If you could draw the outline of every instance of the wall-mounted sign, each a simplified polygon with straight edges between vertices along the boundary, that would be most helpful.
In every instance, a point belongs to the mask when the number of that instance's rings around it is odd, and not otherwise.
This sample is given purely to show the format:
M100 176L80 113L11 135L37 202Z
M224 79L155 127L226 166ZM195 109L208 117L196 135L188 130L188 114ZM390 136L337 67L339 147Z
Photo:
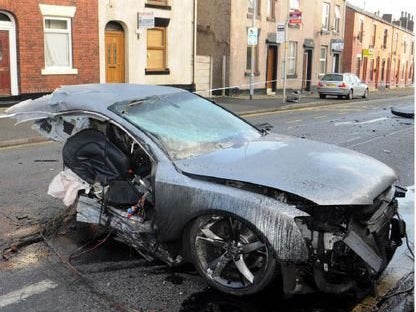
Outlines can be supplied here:
M152 12L139 12L137 15L137 20L138 18L137 24L138 28L154 28L155 26L155 20L154 13Z
M331 47L332 51L342 52L344 49L344 42L332 42Z
M289 25L297 25L302 24L302 12L298 10L294 10L289 12L289 19L288 21Z
M248 44L249 46L253 46L257 45L258 41L258 31L257 27L249 27L248 30L248 35L247 40L248 38Z
M372 57L374 54L374 49L370 48L371 49L363 49L362 52L362 56L365 57Z
M276 43L283 43L285 40L285 23L278 23L276 27Z

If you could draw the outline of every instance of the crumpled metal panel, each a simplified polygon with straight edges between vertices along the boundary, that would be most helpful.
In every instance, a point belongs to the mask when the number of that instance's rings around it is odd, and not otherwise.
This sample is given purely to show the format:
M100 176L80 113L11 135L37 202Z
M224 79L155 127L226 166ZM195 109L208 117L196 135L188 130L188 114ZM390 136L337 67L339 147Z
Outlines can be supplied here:
M72 110L91 111L111 117L115 115L106 108L118 101L125 101L143 99L147 97L182 92L187 91L170 87L127 84L86 84L81 85L64 86L55 90L53 93L34 100L27 100L19 103L7 109L5 113L21 122L24 121L40 119L54 116L54 114Z
M161 163L156 179L156 201L157 217L155 221L159 231L159 240L164 241L174 240L181 237L184 226L193 219L204 214L214 214L220 212L227 212L238 216L253 224L268 240L274 249L278 260L299 262L306 261L308 257L308 251L302 234L294 221L294 217L308 216L308 214L294 207L262 195L223 185L193 179L178 175L170 174L171 170Z
M212 153L182 160L175 161L176 166L184 172L196 175L239 181L270 187L301 196L320 205L367 205L372 204L374 199L391 185L397 178L393 170L384 164L368 156L337 146L293 137L273 135L271 134L261 139L219 150Z

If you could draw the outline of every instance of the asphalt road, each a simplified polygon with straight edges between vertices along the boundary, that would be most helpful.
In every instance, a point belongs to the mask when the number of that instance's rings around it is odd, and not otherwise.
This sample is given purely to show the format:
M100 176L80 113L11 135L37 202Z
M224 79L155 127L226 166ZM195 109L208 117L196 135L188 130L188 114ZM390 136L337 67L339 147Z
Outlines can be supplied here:
M287 300L280 297L277 285L259 296L238 299L220 294L210 289L191 267L172 269L160 263L147 263L133 250L110 240L105 242L98 248L74 259L71 266L67 263L69 255L77 253L77 249L92 238L94 230L79 224L74 224L47 245L43 242L33 244L19 251L8 261L0 261L0 311L167 311L240 311L244 312L271 311L350 311L358 303L350 298L320 295L297 297ZM246 116L253 123L268 122L274 126L274 131L348 147L372 156L392 166L398 174L401 185L414 186L413 140L414 126L413 120L396 117L390 113L390 106L402 107L413 105L414 97L406 97L391 103L391 99L353 103L342 101L337 105ZM2 173L0 181L0 237L6 237L27 226L57 215L63 210L62 205L45 194L49 181L61 168L60 144L52 143L36 144L0 149L0 169ZM403 204L406 219L412 220L414 201L410 200ZM397 265L408 269L409 263L400 258ZM403 245L399 250L401 255L406 256L406 249Z

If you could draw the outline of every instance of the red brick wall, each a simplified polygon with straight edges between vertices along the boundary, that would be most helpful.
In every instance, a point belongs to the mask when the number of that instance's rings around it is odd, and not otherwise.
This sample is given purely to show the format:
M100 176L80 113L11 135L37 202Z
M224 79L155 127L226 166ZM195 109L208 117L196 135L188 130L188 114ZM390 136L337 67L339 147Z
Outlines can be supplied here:
M0 10L6 11L10 13L15 17L17 37L17 48L19 91L22 94L44 92L48 92L53 90L61 85L68 84L75 84L99 82L99 49L98 26L98 5L97 0L18 0L0 0ZM75 6L76 10L74 18L72 20L72 56L73 68L78 69L78 74L70 75L42 75L41 71L45 67L44 54L43 19L39 6L40 1L42 4Z

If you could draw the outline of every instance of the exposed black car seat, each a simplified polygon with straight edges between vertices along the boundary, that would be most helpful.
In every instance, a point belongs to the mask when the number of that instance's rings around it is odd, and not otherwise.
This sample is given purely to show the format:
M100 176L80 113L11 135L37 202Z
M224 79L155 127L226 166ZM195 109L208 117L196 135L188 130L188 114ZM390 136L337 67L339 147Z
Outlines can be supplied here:
M117 147L113 143L109 141L103 133L95 129L84 129L68 139L63 148L63 160L64 164L80 177L89 183L99 182L103 185L108 185L111 181L118 180L127 180L128 176L128 170L129 162L125 154Z

